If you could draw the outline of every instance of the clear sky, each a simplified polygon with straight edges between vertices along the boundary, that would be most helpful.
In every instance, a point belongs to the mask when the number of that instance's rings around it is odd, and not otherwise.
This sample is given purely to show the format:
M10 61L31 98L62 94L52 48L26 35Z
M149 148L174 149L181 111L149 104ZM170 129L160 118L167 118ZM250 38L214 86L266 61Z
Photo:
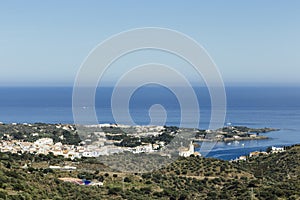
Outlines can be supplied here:
M260 0L242 1L222 0L204 1L196 0L192 1L160 0L128 0L120 1L116 0L98 1L62 1L58 0L46 1L27 1L1 0L0 8L0 85L72 85L81 63L92 49L103 40L112 35L125 30L141 27L163 27L177 30L190 36L204 46L219 68L226 84L265 84L300 85L300 1L294 0Z

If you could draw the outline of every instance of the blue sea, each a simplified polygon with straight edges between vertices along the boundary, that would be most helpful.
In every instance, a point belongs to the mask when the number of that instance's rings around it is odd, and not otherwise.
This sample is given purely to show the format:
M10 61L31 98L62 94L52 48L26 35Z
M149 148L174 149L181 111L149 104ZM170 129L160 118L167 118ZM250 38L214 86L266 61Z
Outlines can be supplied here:
M264 134L271 138L267 140L256 140L225 143L221 142L217 143L212 150L207 156L228 160L233 159L241 155L245 155L252 151L259 150L264 150L269 146L279 146L290 145L300 143L300 87L226 87L227 103L227 110L225 123L229 122L236 125L261 128L266 127L278 128L281 130ZM0 121L6 123L32 123L36 122L55 123L74 123L72 112L72 87L0 87ZM167 113L166 124L178 126L180 122L181 115L179 102L174 94L166 88L158 86L144 86L135 91L131 97L129 104L129 108L131 116L135 123L141 125L146 125L150 123L150 119L148 111L153 104L161 104L165 109ZM111 100L112 88L105 87L97 89L95 101L97 115L99 123L115 123L111 110ZM208 128L210 117L211 106L209 93L205 87L194 88L197 95L200 109L200 121L199 126L202 130ZM195 119L190 118L191 122Z

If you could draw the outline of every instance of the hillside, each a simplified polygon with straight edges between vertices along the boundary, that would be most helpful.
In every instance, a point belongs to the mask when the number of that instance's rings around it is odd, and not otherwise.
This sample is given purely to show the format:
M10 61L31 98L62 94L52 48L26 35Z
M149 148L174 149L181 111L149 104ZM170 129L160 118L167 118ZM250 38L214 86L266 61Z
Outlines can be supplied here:
M247 161L236 163L209 158L194 157L184 158L180 158L173 163L161 169L151 173L135 174L122 173L111 170L95 159L82 159L75 161L67 160L61 157L53 157L53 155L33 155L29 154L23 155L4 153L0 153L0 199L119 199L300 199L300 182L299 178L300 170L300 144L289 148L286 152L262 156L251 158ZM60 177L87 178L85 179L102 181L105 185L101 187L77 185L72 183L66 183L59 180ZM72 165L77 167L77 170L71 171L52 170L47 167L51 164L60 165ZM29 167L22 167L26 163Z

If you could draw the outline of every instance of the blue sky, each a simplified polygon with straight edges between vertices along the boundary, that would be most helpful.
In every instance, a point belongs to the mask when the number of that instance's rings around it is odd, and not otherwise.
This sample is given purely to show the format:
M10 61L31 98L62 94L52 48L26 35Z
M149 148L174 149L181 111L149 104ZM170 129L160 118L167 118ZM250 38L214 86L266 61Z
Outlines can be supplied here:
M275 1L267 0L237 1L192 1L156 0L148 1L142 0L108 1L0 1L0 86L15 85L72 85L80 65L91 50L99 43L112 35L129 29L141 27L163 27L177 30L188 35L204 46L219 68L226 84L245 85L249 84L260 85L276 84L281 85L300 85L300 1L293 0L285 1L281 0Z

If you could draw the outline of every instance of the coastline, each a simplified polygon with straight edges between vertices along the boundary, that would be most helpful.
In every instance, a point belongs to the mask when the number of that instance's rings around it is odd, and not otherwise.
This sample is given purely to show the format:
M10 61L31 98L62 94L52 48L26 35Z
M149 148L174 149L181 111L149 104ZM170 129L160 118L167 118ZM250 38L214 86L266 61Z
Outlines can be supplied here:
M258 136L254 137L249 137L243 138L245 137L235 138L230 138L214 139L198 138L197 138L192 139L196 142L226 142L237 141L254 140L263 140L270 139L269 137L265 136Z

